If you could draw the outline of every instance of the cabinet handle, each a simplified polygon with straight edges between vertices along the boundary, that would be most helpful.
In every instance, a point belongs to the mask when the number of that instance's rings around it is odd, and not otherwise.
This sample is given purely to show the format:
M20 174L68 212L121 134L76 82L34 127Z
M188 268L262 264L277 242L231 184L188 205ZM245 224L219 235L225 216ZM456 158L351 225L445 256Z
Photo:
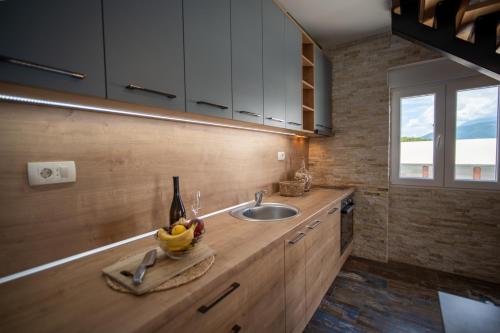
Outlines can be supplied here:
M266 117L266 119L278 122L284 122L284 120L278 118L270 117Z
M57 74L68 76L78 79L84 79L87 75L62 69L48 66L28 61L0 55L0 61L6 62L17 65L26 67L40 70L52 73Z
M240 332L241 328L240 326L236 324L237 325L234 325L231 329L231 333L236 333Z
M242 114L253 116L256 117L261 117L261 115L253 112L241 110L239 111L235 111Z
M317 127L321 127L327 129L332 130L332 127L324 126L326 125L316 124Z
M302 124L301 123L293 122L288 122L288 124L298 126L302 126Z
M234 282L215 300L208 305L207 306L203 305L202 306L198 308L198 312L203 313L203 314L207 312L226 297L238 288L240 287L240 283Z
M329 211L328 212L329 216L330 215L334 213L339 209L335 207L336 208L334 208Z
M170 99L176 98L177 96L173 94L168 93L155 90L146 88L133 84L129 84L125 87L128 89L133 90L138 90L147 92L161 95L165 96Z
M206 105L221 109L224 110L229 108L226 106L217 104L204 101L196 101L196 104Z
M321 220L317 220L313 222L314 223L306 227L309 229L313 229L317 227L318 225L322 223L322 221Z
M290 244L294 244L298 243L301 239L305 237L306 234L304 232L300 232L295 238L287 242Z

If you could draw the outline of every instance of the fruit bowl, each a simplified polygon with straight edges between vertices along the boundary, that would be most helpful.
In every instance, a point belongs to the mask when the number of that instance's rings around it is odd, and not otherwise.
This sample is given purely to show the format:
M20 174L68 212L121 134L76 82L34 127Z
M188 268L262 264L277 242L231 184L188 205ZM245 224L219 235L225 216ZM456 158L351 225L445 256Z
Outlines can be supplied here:
M192 221L187 221L183 219L166 229L167 228L160 228L155 235L155 238L158 242L158 244L168 257L172 259L180 259L188 255L202 239L205 230L203 221L196 219Z

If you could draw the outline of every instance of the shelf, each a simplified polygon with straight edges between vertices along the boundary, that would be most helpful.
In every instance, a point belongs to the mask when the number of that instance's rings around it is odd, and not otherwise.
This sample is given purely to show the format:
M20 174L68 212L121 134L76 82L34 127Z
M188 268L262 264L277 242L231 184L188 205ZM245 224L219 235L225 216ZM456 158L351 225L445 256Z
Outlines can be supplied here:
M302 85L303 89L308 89L313 90L314 88L314 86L307 82L308 81L302 80Z
M303 55L302 56L302 66L309 67L314 67L314 64L307 58Z
M303 111L312 112L314 112L314 109L308 106L304 105L302 105Z

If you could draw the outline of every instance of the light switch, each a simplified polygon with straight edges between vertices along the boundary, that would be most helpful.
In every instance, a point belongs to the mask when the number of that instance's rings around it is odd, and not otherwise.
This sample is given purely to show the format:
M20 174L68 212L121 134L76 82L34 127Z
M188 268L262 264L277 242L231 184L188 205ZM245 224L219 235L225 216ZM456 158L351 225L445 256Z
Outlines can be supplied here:
M279 161L285 160L285 152L278 152L278 153L277 157Z
M76 181L76 167L74 161L58 161L56 162L29 162L27 166L29 184L32 186L44 185L61 183L74 182Z

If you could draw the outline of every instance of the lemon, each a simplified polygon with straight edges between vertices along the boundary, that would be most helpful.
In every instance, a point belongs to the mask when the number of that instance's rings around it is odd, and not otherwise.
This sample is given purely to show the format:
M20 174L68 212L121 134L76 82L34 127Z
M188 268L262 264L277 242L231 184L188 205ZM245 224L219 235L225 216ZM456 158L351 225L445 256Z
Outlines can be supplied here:
M180 224L174 226L171 232L172 235L178 235L184 233L186 231L186 227L184 225Z

